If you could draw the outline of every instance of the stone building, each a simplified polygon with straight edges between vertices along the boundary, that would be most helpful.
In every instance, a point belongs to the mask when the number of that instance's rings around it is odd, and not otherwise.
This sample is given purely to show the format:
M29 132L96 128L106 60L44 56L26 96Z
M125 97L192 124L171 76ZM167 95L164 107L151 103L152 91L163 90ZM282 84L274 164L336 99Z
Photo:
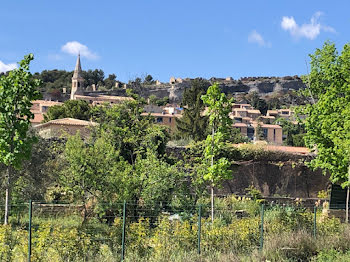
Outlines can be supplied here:
M38 132L40 136L47 139L54 138L58 138L67 137L75 134L79 131L82 137L88 137L90 133L91 127L96 126L97 123L89 121L82 120L70 118L64 118L62 119L58 119L49 121L45 123L37 125L34 127Z
M82 76L82 72L80 58L80 53L77 58L76 64L73 75L72 80L71 96L70 97L71 100L75 100L77 98L74 96L79 95L83 95L84 87L84 80Z
M275 117L270 115L266 116L263 116L260 111L255 109L249 104L233 104L232 108L232 112L230 115L234 122L234 127L240 130L241 134L247 137L251 140L256 141L256 130L258 126L262 129L263 136L264 140L271 144L278 145L282 145L283 141L283 136L282 127L278 125L271 124L275 119Z
M114 104L119 103L130 100L134 99L130 97L119 96L115 96L107 95L96 92L96 86L94 85L91 86L92 91L90 92L84 89L84 79L82 76L82 71L80 57L80 53L77 58L76 64L73 75L72 80L72 85L70 97L71 100L83 100L87 101L90 105L100 105L105 103L110 104Z
M32 103L31 111L34 115L34 119L31 119L31 123L33 127L34 126L40 124L44 119L44 115L51 106L62 105L62 103L61 102L53 101L40 100L39 100L32 101Z

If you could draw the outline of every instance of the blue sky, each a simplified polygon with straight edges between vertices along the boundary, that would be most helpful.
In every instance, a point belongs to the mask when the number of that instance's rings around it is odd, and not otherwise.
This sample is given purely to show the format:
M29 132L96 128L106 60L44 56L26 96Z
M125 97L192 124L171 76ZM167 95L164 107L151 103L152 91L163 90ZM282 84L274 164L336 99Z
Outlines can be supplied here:
M231 76L235 79L246 76L277 76L306 74L305 59L327 40L334 41L339 49L349 41L350 31L349 1L309 1L255 0L248 1L220 0L178 0L174 1L158 0L99 1L85 0L56 1L38 0L3 0L0 6L0 17L2 22L0 42L0 71L12 68L14 63L31 51L36 56L31 67L33 72L49 69L58 69L73 70L77 52L81 52L83 69L103 69L106 75L114 72L119 80L125 81L149 73L156 79L167 82L171 76L180 77L224 77Z

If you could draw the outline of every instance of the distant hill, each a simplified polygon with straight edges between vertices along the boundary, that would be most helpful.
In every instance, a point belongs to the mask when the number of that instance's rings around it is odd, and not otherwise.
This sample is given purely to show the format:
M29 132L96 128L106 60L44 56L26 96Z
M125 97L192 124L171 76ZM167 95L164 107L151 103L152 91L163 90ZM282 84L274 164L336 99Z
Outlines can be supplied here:
M261 96L268 96L275 92L284 93L293 90L297 90L305 88L306 86L298 76L288 76L284 77L245 77L238 80L235 80L231 78L211 78L208 80L212 83L218 82L224 93L235 95L240 94L244 94L252 92L257 92ZM147 97L151 95L154 95L160 98L166 96L170 97L170 101L177 102L181 102L183 93L185 89L191 85L191 79L178 79L170 83L163 83L156 85L147 85L139 91L140 95Z

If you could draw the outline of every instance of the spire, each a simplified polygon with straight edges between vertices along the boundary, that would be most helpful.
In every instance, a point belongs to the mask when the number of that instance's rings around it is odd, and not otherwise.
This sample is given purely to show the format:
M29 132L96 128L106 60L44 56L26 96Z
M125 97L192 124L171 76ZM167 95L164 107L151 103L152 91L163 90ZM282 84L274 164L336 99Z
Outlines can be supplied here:
M77 58L77 59L75 68L73 76L73 78L82 78L81 74L82 72L80 60L80 51Z

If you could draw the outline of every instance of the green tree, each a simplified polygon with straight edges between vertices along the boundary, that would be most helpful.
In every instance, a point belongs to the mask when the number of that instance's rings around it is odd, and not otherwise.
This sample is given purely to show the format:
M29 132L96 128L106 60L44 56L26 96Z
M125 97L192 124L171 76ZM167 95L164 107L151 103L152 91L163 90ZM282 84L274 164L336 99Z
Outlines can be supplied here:
M232 173L229 169L231 165L228 159L221 155L222 150L226 147L226 143L225 143L232 128L232 119L228 116L232 109L233 99L228 100L225 94L221 92L218 85L214 84L208 88L206 95L201 96L203 101L208 107L209 125L211 131L211 135L208 135L205 144L204 156L205 160L208 165L207 171L203 178L205 180L210 182L211 194L211 217L213 223L214 217L214 187L220 185L220 182L231 177Z
M52 171L52 167L55 163L57 156L51 148L53 142L38 137L38 141L33 146L31 156L29 159L23 161L22 166L26 167L18 170L12 170L12 180L11 197L12 201L17 201L21 202L25 199L44 199L46 191L55 181L55 175ZM7 169L5 165L0 165L0 179L2 180L5 178ZM5 190L4 185L0 184L0 191L4 192ZM34 135L31 131L30 135Z
M81 138L79 132L76 135L69 138L66 144L64 152L64 157L67 164L66 168L61 173L60 182L67 192L72 192L74 201L81 201L84 206L84 222L87 217L87 205L91 199L96 199L102 202L103 200L110 199L117 199L112 195L117 193L122 184L123 178L128 171L129 164L119 157L119 153L114 147L112 143L102 135L92 143L85 143Z
M56 119L67 118L73 118L83 120L90 120L91 118L91 108L87 101L81 100L66 100L63 105L56 105L49 108L47 112L44 116L44 120L45 122Z
M40 73L35 73L33 77L42 81L42 86L41 84L40 91L44 94L49 94L53 99L57 99L61 98L61 92L63 92L64 87L68 93L69 92L71 88L71 80L73 73L72 71L59 70L55 69L56 70L45 70Z
M304 95L311 96L315 103L309 104L302 108L301 113L306 115L305 126L306 133L305 138L306 145L316 151L316 158L312 160L310 164L315 168L319 168L329 172L331 183L342 183L342 187L348 187L348 191L346 205L346 217L348 220L349 189L350 175L350 83L350 45L346 43L340 55L339 55L334 44L327 41L321 49L316 49L315 53L311 55L311 70L306 82L309 88L304 91Z
M116 75L114 74L109 74L108 78L104 79L104 85L106 89L113 89L115 87L116 81Z
M268 105L265 100L260 98L258 93L256 92L252 92L247 95L248 102L255 108L259 110L264 115L266 115L268 109Z
M155 105L158 99L155 95L150 95L149 98L149 103L153 105Z
M31 101L41 98L38 89L40 86L40 81L33 78L29 70L30 61L34 59L33 53L25 56L23 60L19 64L19 68L9 72L7 76L0 77L0 162L6 166L7 170L5 181L5 213L4 224L8 223L11 190L12 184L12 168L19 168L23 160L29 158L32 146L35 141L35 137L28 136L28 132L30 125L30 120L33 119L33 114L29 111L32 105Z
M100 69L91 70L90 68L90 70L82 72L82 77L84 78L86 87L87 86L91 86L92 84L99 85L104 85L104 76L105 78L104 71Z
M294 146L305 146L305 144L303 140L304 132L304 125L301 123L294 123L289 120L283 118L279 118L275 120L275 123L281 126L283 130L283 134L287 137L286 138L284 142L285 145Z
M109 139L114 142L114 147L119 150L122 157L134 166L136 158L139 153L145 154L147 150L151 145L155 145L155 149L159 155L163 155L165 151L165 147L169 137L168 133L164 126L154 124L154 118L150 116L142 116L143 110L143 101L135 100L112 106L99 107L92 109L94 110L95 120L100 124L97 130L97 135L105 130L108 130Z
M202 98L209 86L210 85L208 81L201 79L196 79L191 82L191 87L184 90L182 105L184 108L184 112L182 118L177 119L176 123L177 125L178 135L185 138L190 137L196 141L204 140L208 133L207 126L208 128L208 117L202 114L205 108Z
M170 101L168 96L166 96L160 99L156 100L156 104L159 106L164 106L168 104L169 102Z
M153 77L149 74L145 77L144 82L144 84L154 84L155 81L154 81Z

